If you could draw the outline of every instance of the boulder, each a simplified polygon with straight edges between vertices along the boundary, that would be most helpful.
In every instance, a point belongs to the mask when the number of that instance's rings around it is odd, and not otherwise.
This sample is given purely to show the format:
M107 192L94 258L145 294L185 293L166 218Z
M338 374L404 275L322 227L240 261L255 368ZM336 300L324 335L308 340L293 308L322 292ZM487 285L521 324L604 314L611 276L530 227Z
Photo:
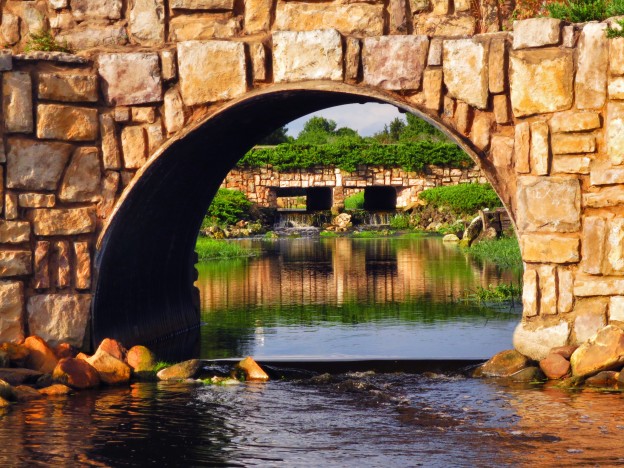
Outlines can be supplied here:
M568 346L564 346L556 347L551 349L551 353L560 355L566 359L569 360L576 349L578 349L578 346L574 345L566 345Z
M511 381L520 382L531 382L544 379L544 375L539 367L533 366L529 366L513 374L509 377Z
M60 396L67 395L74 392L71 388L65 385L61 384L54 384L47 387L40 389L39 391L42 395L51 396Z
M132 368L134 372L147 372L152 371L156 363L156 357L146 346L134 346L128 351L126 359L127 364Z
M459 237L457 235L453 234L448 234L443 237L443 242L455 243L460 241Z
M3 398L0 397L0 408L5 408L9 406L10 406L11 403Z
M100 377L98 371L86 361L73 358L65 358L60 361L54 370L52 376L54 381L68 386L75 389L84 389L97 387L100 383Z
M565 357L560 354L555 353L551 351L551 353L544 359L540 361L539 365L541 369L544 373L549 379L559 379L568 375L571 366L569 361Z
M3 380L0 380L0 398L2 398L9 401L12 401L16 400L16 394L12 386L7 382Z
M335 226L339 228L345 228L345 229L351 226L351 215L350 215L346 213L341 213L332 220L332 225Z
M29 355L26 361L26 367L35 370L45 373L51 373L57 365L58 359L53 351L43 339L38 336L35 335L27 337L24 344L29 350Z
M16 395L17 401L21 402L39 398L42 398L43 396L40 392L33 388L29 386L23 385L19 385L21 386L13 387Z
M16 367L24 367L27 359L30 353L29 349L25 346L21 344L11 343L7 343L0 344L0 351L7 353L10 361L11 366Z
M483 228L483 222L480 216L476 216L471 222L464 232L461 240L469 246L470 246L475 239L477 239Z
M98 351L102 350L119 360L124 361L126 357L127 351L119 341L110 338L106 338L99 344Z
M85 361L95 368L99 374L102 382L109 385L113 385L125 383L130 380L131 372L131 368L125 363L102 349L98 349L94 355Z
M185 361L163 369L156 374L159 380L181 380L194 377L201 367L201 361L197 359L193 359L191 360Z
M255 361L252 357L247 357L242 360L236 365L235 369L238 373L242 373L246 381L265 381L269 380L269 376L265 372Z
M588 378L585 382L586 385L590 387L599 387L603 388L608 387L614 387L618 382L619 373L614 371L603 371L593 376Z
M61 343L54 347L54 352L57 358L60 359L71 358L75 357L76 353L74 349L70 344L66 343Z
M42 372L29 369L21 368L0 368L0 379L5 381L13 385L19 385L23 383L33 383L37 381L43 374Z
M613 325L608 325L602 329L588 341L580 346L571 356L572 375L583 377L590 376L602 371L615 369L624 365L624 331Z
M480 371L484 377L508 377L529 366L530 360L526 357L515 350L506 350L496 354L491 359L481 366Z

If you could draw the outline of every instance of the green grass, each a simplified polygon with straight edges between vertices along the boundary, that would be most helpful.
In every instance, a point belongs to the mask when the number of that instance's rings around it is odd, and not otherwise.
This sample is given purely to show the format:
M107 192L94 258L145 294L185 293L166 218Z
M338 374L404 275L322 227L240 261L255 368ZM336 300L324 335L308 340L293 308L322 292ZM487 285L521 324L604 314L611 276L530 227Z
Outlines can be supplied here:
M226 259L240 257L248 257L255 256L259 253L255 250L244 248L238 244L223 240L218 240L202 237L198 237L195 249L198 255L200 261L211 259Z
M522 268L522 262L518 240L514 237L504 237L497 240L486 240L472 245L471 247L465 248L465 251L476 258L492 262L504 268Z
M480 209L488 208L493 209L503 205L495 192L489 184L467 183L463 183L452 186L441 186L425 190L419 194L419 198L425 201L431 206L438 209L443 208L449 209L456 214L474 214Z
M344 203L346 210L356 210L364 208L364 192L363 190L355 194L345 198Z
M337 233L333 231L321 231L319 235L321 236L319 237L330 238L334 238L339 237L341 236Z
M490 285L487 287L477 287L472 293L467 295L465 299L474 300L481 302L501 302L510 300L521 297L522 293L522 286L511 284L500 284L498 285Z
M168 368L166 367L170 367L174 364L168 363L170 362L158 361L154 366L152 370L152 372L156 373L163 369Z

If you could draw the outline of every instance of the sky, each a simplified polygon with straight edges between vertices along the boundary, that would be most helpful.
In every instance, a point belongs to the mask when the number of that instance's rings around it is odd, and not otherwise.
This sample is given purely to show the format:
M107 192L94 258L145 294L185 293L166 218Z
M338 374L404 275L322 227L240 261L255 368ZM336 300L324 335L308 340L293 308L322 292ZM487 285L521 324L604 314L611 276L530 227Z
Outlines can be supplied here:
M384 129L384 125L388 124L397 117L405 120L396 107L387 104L369 103L365 104L350 104L329 108L309 114L290 123L286 126L288 130L288 135L296 137L303 128L304 124L313 116L319 116L336 121L338 128L343 127L348 127L357 131L362 136L370 136Z

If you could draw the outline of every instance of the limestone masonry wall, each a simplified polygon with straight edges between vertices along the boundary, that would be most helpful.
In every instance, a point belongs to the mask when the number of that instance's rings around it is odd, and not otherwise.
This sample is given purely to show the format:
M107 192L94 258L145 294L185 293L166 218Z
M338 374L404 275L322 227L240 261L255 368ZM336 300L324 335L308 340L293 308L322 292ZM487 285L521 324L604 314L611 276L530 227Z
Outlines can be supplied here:
M0 38L9 48L1 51L2 109L0 148L0 212L0 341L21 339L25 334L37 334L53 343L88 344L87 328L95 277L92 265L98 236L102 233L123 191L131 190L136 171L158 159L159 151L193 123L203 122L233 99L296 82L372 93L420 113L444 128L473 156L510 211L516 223L526 266L524 276L524 317L515 335L516 348L530 357L541 357L553 346L583 341L606 323L624 323L624 38L606 40L604 23L573 25L544 17L514 23L514 32L499 32L502 18L495 1L410 0L313 2L274 0L26 0L2 2ZM32 33L47 31L76 53L23 52Z

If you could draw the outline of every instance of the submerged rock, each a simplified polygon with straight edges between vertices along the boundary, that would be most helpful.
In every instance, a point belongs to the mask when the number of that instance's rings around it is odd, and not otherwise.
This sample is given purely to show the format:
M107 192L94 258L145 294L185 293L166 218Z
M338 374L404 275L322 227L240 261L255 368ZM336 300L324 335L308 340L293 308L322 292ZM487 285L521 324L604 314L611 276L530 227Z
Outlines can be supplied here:
M269 377L263 369L250 357L246 357L246 358L242 360L236 365L235 370L242 372L242 373L247 381L265 381L269 380Z
M24 367L30 353L29 349L25 345L7 342L0 344L0 350L4 352L8 355L11 366L16 367Z
M185 361L163 369L157 373L157 377L161 380L182 380L195 377L201 366L201 361L198 359L193 359L191 360Z
M0 380L0 398L2 398L9 401L12 401L16 400L16 394L12 386L7 382L3 380Z
M130 380L131 372L131 368L125 363L102 349L98 349L98 351L91 357L85 361L96 369L102 382L111 385L115 385L125 383Z
M26 361L26 367L35 370L45 373L51 373L58 363L58 359L53 351L43 339L35 335L27 337L24 344L29 351L29 355Z
M53 385L40 389L39 391L42 395L51 396L60 396L67 395L73 393L73 390L69 387L65 385L61 384L53 384Z
M525 356L514 350L507 350L498 353L479 368L479 373L485 377L508 377L529 366L530 360Z
M540 361L539 365L541 369L544 373L549 379L559 379L566 376L570 371L571 366L569 361L565 357L560 354L552 352L546 358Z
M146 346L134 346L127 352L126 363L132 368L134 372L151 372L156 364L156 357Z
M53 371L52 377L55 382L61 383L76 389L84 389L97 387L100 383L100 377L98 371L86 361L73 358L67 358L61 360Z
M585 382L586 385L592 387L598 387L603 388L614 387L618 382L619 373L614 371L603 371L593 376L588 378Z
M33 388L25 385L21 385L13 388L16 394L17 400L21 402L30 400L35 399L41 398L44 396L40 392Z
M544 378L544 375L539 367L534 366L530 366L523 369L513 374L509 377L512 381L519 382L531 382L545 379Z
M586 377L597 373L604 370L610 370L615 369L624 365L624 331L613 325L607 325L587 342L583 344L572 354L571 359L572 372L574 376Z

